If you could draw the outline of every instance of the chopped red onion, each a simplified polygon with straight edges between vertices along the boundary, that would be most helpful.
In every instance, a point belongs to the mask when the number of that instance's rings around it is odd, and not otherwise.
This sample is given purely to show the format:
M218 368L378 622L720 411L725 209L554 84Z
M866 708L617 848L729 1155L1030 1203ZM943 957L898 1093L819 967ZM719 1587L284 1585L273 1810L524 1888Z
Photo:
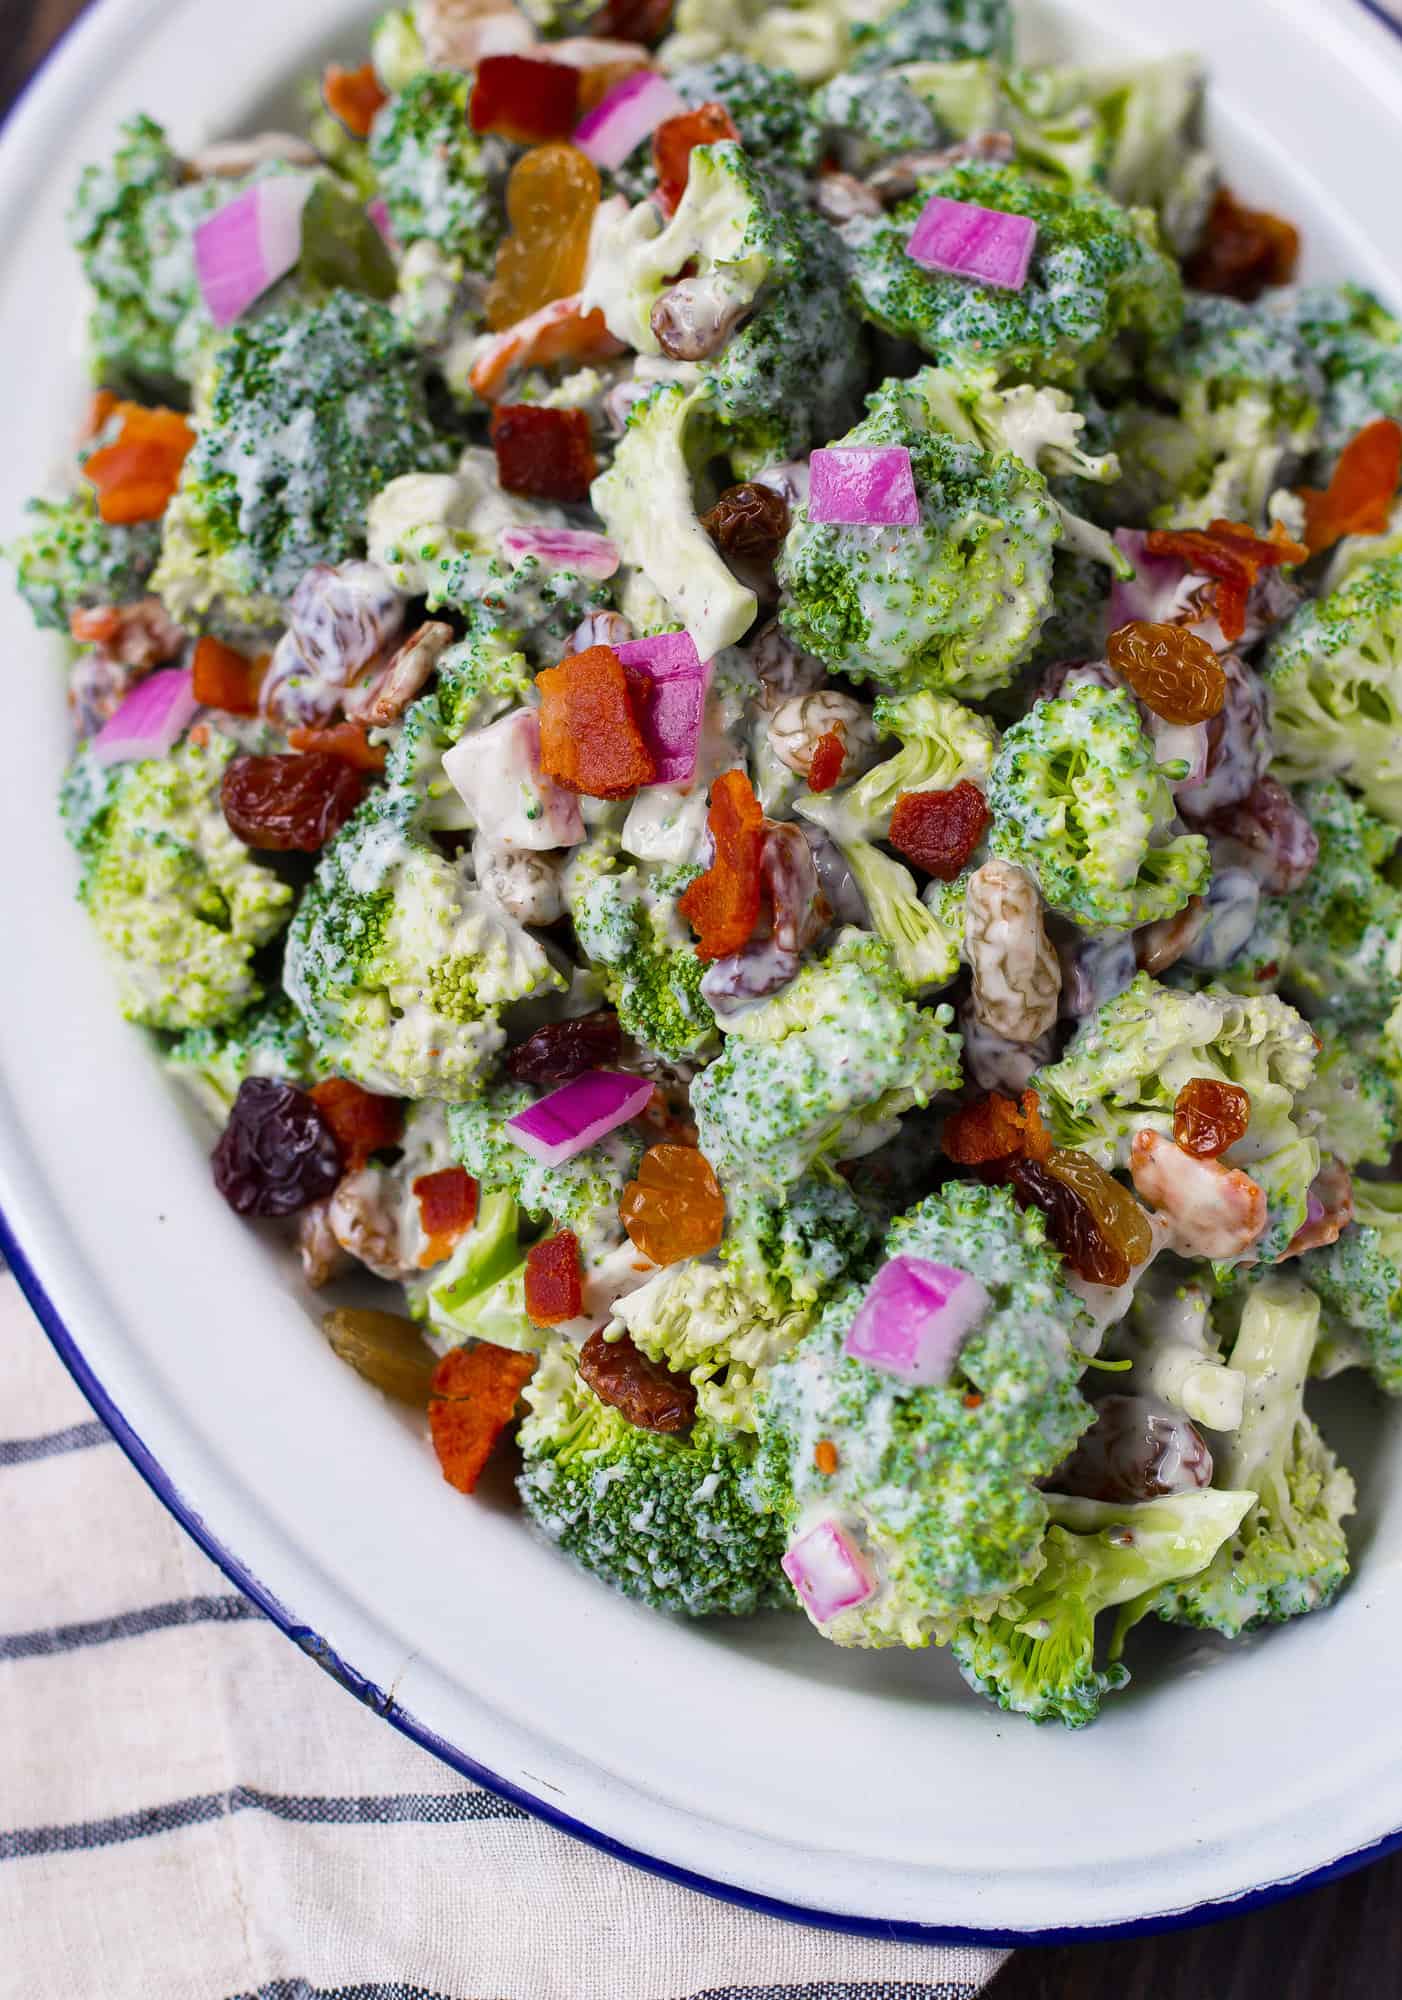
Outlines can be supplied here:
M1112 587L1108 615L1108 629L1112 632L1131 622L1166 623L1192 623L1195 594L1211 580L1192 573L1180 556L1148 554L1146 533L1142 530L1118 529L1113 539L1135 567L1135 577L1124 581L1116 579Z
M503 552L515 567L532 556L551 570L566 570L601 580L614 576L619 566L620 557L617 545L605 536L589 530L522 526L510 526L501 533L500 542Z
M996 288L1020 292L1025 287L1038 228L1030 217L991 209L972 203L933 194L921 214L906 244L907 255L915 262L944 273L969 278Z
M200 293L215 324L222 328L234 323L251 304L296 265L300 258L302 213L314 184L314 175L284 174L263 179L222 205L198 224L194 234L195 264Z
M908 447L843 446L815 450L811 455L808 517L814 523L916 526L921 518Z
M613 648L622 665L644 672L653 682L651 700L640 706L639 726L657 767L656 784L689 784L695 774L711 665L701 662L694 641L686 631L629 641Z
M981 1283L965 1271L926 1259L899 1254L884 1264L870 1286L843 1343L843 1353L912 1385L931 1386L948 1383L964 1340L986 1314L991 1299Z
M387 203L382 196L378 196L366 205L366 213L388 248L397 255L400 248L391 224Z
M135 685L94 738L91 747L94 759L103 766L164 756L171 751L189 725L199 706L194 694L192 670L169 668L151 673Z
M609 90L600 103L577 124L571 142L599 166L615 171L663 121L686 112L687 106L675 88L657 72L643 69L626 76Z
M507 1120L504 1128L514 1144L546 1166L556 1166L573 1157L619 1126L640 1113L652 1098L653 1084L646 1078L594 1069L567 1083Z
M800 1537L781 1558L781 1565L813 1622L821 1627L846 1610L853 1609L876 1595L877 1583L866 1559L840 1522L829 1517Z
M533 708L518 708L490 725L467 732L443 757L443 771L465 804L477 827L489 831L495 844L509 850L546 851L576 845L586 836L578 798L541 773L539 711Z

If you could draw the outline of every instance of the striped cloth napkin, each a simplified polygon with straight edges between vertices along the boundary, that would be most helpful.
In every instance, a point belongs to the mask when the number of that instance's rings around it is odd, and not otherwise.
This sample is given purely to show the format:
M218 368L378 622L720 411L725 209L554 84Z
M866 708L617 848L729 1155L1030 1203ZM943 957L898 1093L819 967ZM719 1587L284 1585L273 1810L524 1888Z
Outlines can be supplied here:
M237 1593L154 1499L65 1374L9 1276L0 1275L0 2000L864 2000L973 2000L1003 1954L850 1938L801 1928L704 1898L599 1855L459 1777L348 1698Z

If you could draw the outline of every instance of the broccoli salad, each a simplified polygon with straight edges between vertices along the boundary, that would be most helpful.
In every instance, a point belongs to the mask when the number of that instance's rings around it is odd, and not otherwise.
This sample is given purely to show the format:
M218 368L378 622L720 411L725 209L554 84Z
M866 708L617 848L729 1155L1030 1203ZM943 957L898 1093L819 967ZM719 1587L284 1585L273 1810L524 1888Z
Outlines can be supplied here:
M333 1349L374 1386L418 1410L446 1480L470 1495L499 1443L531 1526L605 1584L658 1611L705 1617L787 1607L840 1647L947 1647L971 1689L1010 1712L1080 1727L1127 1681L1132 1628L1150 1618L1227 1637L1327 1608L1347 1579L1355 1488L1311 1414L1310 1382L1348 1370L1402 1395L1402 323L1356 285L1297 286L1295 229L1226 188L1198 137L1204 77L1191 57L1096 70L1021 63L1009 0L819 0L777 13L744 0L522 0L519 13L417 0L306 86L306 128L189 148L141 115L79 179L69 225L88 283L92 398L65 488L36 498L7 551L35 620L63 635L75 747L59 806L120 1005L211 1121L213 1184L232 1208L293 1237Z

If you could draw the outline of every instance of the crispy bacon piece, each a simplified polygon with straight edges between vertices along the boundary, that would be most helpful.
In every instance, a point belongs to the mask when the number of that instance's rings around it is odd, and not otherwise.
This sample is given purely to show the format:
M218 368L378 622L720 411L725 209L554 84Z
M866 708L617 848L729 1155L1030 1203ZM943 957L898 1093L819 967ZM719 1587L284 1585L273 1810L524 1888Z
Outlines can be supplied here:
M193 656L193 689L196 699L203 705L241 716L257 715L259 689L270 658L265 654L255 661L211 636L205 636L198 641Z
M74 609L69 616L69 627L72 638L79 644L105 645L116 637L121 625L121 613L115 605Z
M1042 1119L1037 1092L1028 1089L1017 1103L995 1091L958 1109L945 1120L940 1141L947 1158L959 1165L987 1168L1022 1156L1042 1165L1053 1151L1051 1138Z
M811 793L821 794L834 788L840 780L846 759L846 747L842 732L836 727L825 732L819 739L813 750L808 781Z
M656 778L656 764L639 728L629 676L612 648L600 645L575 655L535 676L540 696L540 761L542 773L575 792L605 799L623 799Z
M420 1223L427 1242L418 1259L419 1268L427 1268L444 1260L472 1226L477 1214L479 1189L476 1180L460 1165L417 1177L410 1187L419 1207Z
M558 409L527 405L498 405L491 420L491 437L503 490L529 497L567 503L586 501L597 469L587 412L580 409Z
M579 1317L583 1309L582 1276L577 1238L572 1231L563 1231L532 1245L527 1254L524 1280L526 1313L534 1325L553 1326Z
M1402 427L1390 419L1380 419L1364 427L1342 451L1327 490L1301 488L1298 495L1306 509L1306 542L1311 554L1318 554L1346 536L1380 534L1386 530L1402 472Z
M371 1093L346 1078L329 1078L315 1085L309 1094L337 1140L347 1174L360 1171L375 1152L398 1145L403 1131L403 1107L399 1099Z
M1153 530L1145 540L1149 555L1174 556L1187 563L1194 572L1214 579L1214 609L1224 637L1232 644L1244 634L1249 595L1262 569L1299 563L1308 559L1309 551L1277 529L1268 540L1259 536L1247 526L1214 519L1207 530Z
M576 68L539 57L508 53L484 56L478 66L469 104L469 122L476 133L493 133L521 145L568 137L577 120L580 74Z
M723 104L713 101L664 121L655 130L652 145L652 158L657 177L657 197L667 214L671 214L677 207L687 186L691 153L696 147L741 138L737 128Z
M963 779L951 789L902 793L893 811L889 835L890 845L925 873L950 883L959 876L992 819L983 793L969 781Z
M486 401L496 401L513 373L562 361L582 364L624 352L622 343L609 333L600 310L581 315L578 292L552 301L487 341L478 353L468 374L472 388Z
M1270 212L1249 209L1239 204L1228 189L1219 189L1207 220L1203 242L1185 267L1185 275L1192 288L1253 303L1267 287L1289 284L1293 279L1300 249L1300 235L1293 225Z
M120 428L113 440L94 451L83 466L84 476L97 492L99 516L106 522L120 525L160 518L176 489L184 459L194 442L195 433L182 414L163 408L147 408L136 403L118 402L107 415L120 417Z
M305 752L325 751L337 755L357 769L369 772L379 772L384 769L386 758L385 746L370 743L367 726L362 723L344 721L325 727L296 727L288 732L288 743L293 750Z
M119 400L113 391L103 388L94 392L90 400L81 434L83 439L91 439L98 435L118 406Z
M714 852L710 868L687 887L677 907L698 935L697 956L707 962L738 954L750 937L760 916L764 835L764 814L745 773L733 769L717 778L711 788L708 821Z
M372 64L368 62L355 69L347 69L332 61L323 72L321 88L322 99L327 109L352 137L363 140L368 137L375 116L388 99L387 93L382 89Z
M462 1493L472 1493L497 1441L512 1419L520 1392L534 1371L536 1359L483 1341L470 1348L457 1348L445 1356L434 1371L428 1408L431 1439L446 1481Z

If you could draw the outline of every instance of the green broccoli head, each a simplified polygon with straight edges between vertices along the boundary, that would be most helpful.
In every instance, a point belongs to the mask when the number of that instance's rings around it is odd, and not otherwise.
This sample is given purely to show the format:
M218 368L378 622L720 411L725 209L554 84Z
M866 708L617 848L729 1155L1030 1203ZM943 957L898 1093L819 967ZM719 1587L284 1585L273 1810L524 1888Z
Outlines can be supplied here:
M519 1209L509 1193L499 1188L483 1188L472 1228L457 1242L448 1258L403 1281L407 1307L432 1343L442 1351L479 1339L519 1352L539 1352L554 1334L533 1324L526 1309L525 1290L526 1247L521 1241Z
M1348 1549L1341 1521L1354 1511L1354 1482L1338 1464L1302 1405L1319 1327L1319 1301L1301 1284L1275 1276L1253 1287L1247 1297L1230 1364L1247 1378L1242 1424L1214 1450L1213 1486L1223 1494L1251 1492L1256 1502L1210 1564L1188 1580L1168 1584L1126 1611L1126 1623L1150 1610L1169 1622L1216 1630L1231 1638L1262 1623L1282 1622L1331 1603L1349 1572Z
M676 882L665 875L645 880L637 867L618 873L587 873L570 905L577 938L586 959L601 972L609 1000L616 1010L623 1030L648 1051L673 1060L706 1056L717 1046L714 1016L700 989L704 968L693 947L689 931L676 910L677 896L696 870L683 871L684 879Z
M1278 772L1289 782L1342 774L1361 793L1370 808L1395 825L1402 826L1402 552L1359 567L1330 596L1307 600L1268 644L1262 669L1271 697Z
M916 378L912 385L890 380L868 398L869 415L839 442L848 446L895 446L908 448L921 517L919 527L817 524L800 508L778 561L782 623L797 643L852 679L878 679L899 692L929 687L976 698L1008 684L1033 644L1051 605L1052 557L1062 533L1060 516L1042 475L1010 452L994 457L973 443L955 441L940 428Z
M840 1161L873 1150L892 1136L904 1112L960 1085L960 1038L949 1031L952 1009L921 1010L909 999L889 947L879 938L847 930L823 961L806 964L783 992L733 1018L722 1054L694 1081L691 1098L701 1149L728 1189L746 1188L779 1196L823 1157Z
M579 1380L570 1350L557 1346L546 1354L524 1393L530 1410L519 1432L525 1463L517 1485L531 1518L568 1556L621 1592L651 1607L693 1616L742 1615L785 1601L779 1564L784 1539L778 1519L761 1500L755 1475L755 1440L699 1418L687 1436L665 1435L633 1426Z
M216 1123L224 1124L242 1082L249 1077L264 1077L303 1083L315 1080L318 1069L301 1015L283 993L275 993L222 1025L189 1028L163 1050L163 1067L191 1092Z
M373 495L395 475L445 464L448 447L433 433L418 361L399 341L391 314L382 304L341 290L321 305L236 326L217 354L194 445L185 461L179 487L165 517L162 557L152 585L181 623L196 623L214 613L228 621L259 625L280 623L280 606L313 563L338 563L364 550L366 509Z
M1288 311L1303 343L1323 374L1325 386L1318 439L1321 477L1329 471L1339 452L1360 429L1382 417L1402 421L1402 326L1368 290L1354 284L1308 287L1297 295Z
M525 654L514 649L515 633L487 624L446 649L439 659L433 688L408 706L386 758L385 775L390 789L411 793L416 801L416 827L430 831L463 831L472 823L463 799L444 771L443 756L469 730L482 728L527 700L532 679Z
M293 892L270 869L260 864L229 829L220 801L220 779L236 748L227 738L213 734L204 746L188 741L169 756L103 768L84 749L65 776L60 805L66 830L81 859L79 894L112 961L123 1015L146 1026L175 1032L230 1023L264 992L253 966L254 954L287 924Z
M1402 1124L1402 1053L1381 1029L1353 1022L1342 1025L1327 1016L1312 1023L1320 1043L1314 1076L1298 1101L1301 1111L1313 1120L1323 1152L1335 1154L1351 1167L1362 1163L1386 1167L1394 1149L1396 1132Z
M892 1225L886 1254L925 1258L971 1274L989 1292L989 1309L964 1342L948 1385L914 1387L843 1352L843 1343L863 1295L853 1286L830 1303L812 1332L773 1366L757 1397L764 1489L796 1540L821 1516L834 1516L855 1537L879 1584L875 1594L823 1628L839 1645L920 1645L947 1636L950 1624L1012 1591L1036 1572L1048 1507L1037 1485L1071 1449L1094 1415L1076 1387L1083 1362L1075 1349L1091 1332L1047 1242L1041 1215L1018 1210L1006 1190L954 1181ZM824 1439L836 1450L836 1470L821 1470L815 1448Z
M1304 343L1278 311L1196 292L1188 296L1183 325L1175 339L1152 356L1146 372L1151 389L1176 407L1189 442L1191 471L1161 511L1162 525L1207 527L1214 518L1265 524L1268 500L1292 465L1309 450L1318 427L1323 380Z
M1204 836L1170 833L1176 817L1173 797L1129 693L1082 680L1054 699L1040 701L1006 732L990 777L987 801L995 819L991 837L994 854L1029 870L1051 908L1090 930L1130 929L1174 914L1206 887L1212 870L1208 844Z
M1308 784L1298 795L1298 803L1319 838L1319 859L1301 888L1287 900L1291 938L1282 973L1282 986L1313 1017L1327 1016L1340 1024L1378 1027L1402 997L1402 892L1382 873L1399 841L1398 829L1377 818L1337 779Z
M630 1126L619 1127L565 1162L547 1167L512 1141L505 1122L534 1102L540 1093L527 1086L500 1080L490 1083L480 1095L449 1109L448 1122L454 1157L487 1189L505 1191L526 1214L577 1234L583 1250L596 1243L613 1249L624 1237L617 1210L629 1182L635 1177L644 1147L640 1135Z
M1204 1491L1170 1495L1139 1503L1119 1504L1049 1496L1052 1521L1041 1546L1043 1567L987 1616L964 1620L951 1637L951 1649L969 1686L1009 1711L1075 1728L1095 1721L1103 1698L1129 1684L1129 1671L1114 1654L1103 1666L1096 1666L1096 1620L1106 1611L1204 1571L1254 1503L1254 1493Z
M739 132L741 144L749 157L807 176L817 169L823 154L823 129L798 78L790 71L732 52L676 69L669 78L684 102L693 109L717 100L724 105Z
M1010 0L907 0L874 23L864 22L853 29L854 57L852 67L857 70L882 69L904 63L956 63L979 58L1009 64L1013 55L1014 24Z
M854 287L864 314L887 333L909 340L946 365L992 366L1000 380L1058 384L1074 390L1123 338L1163 341L1174 333L1182 314L1182 290L1176 266L1162 251L1151 212L1124 208L1103 193L1056 187L1009 167L968 161L942 170L884 219L847 225ZM1031 218L1038 227L1028 279L1021 292L1001 290L925 268L909 258L905 243L932 195Z
M755 61L788 68L805 83L818 82L846 65L855 15L865 10L859 0L800 0L800 4L777 11L765 0L677 0L672 22L673 31L658 51L663 67L670 71L691 63L709 61L726 52L737 51Z
M1329 1372L1353 1362L1366 1366L1383 1389L1394 1395L1402 1394L1402 1183L1360 1180L1354 1183L1355 1224L1345 1230L1333 1245L1306 1253L1295 1268L1321 1304L1325 1339L1321 1346L1330 1352Z
M331 1068L378 1092L411 1097L461 1098L470 1095L507 1037L499 1019L502 1007L563 984L538 942L471 883L462 863L450 861L414 825L413 800L393 792L368 798L325 851L300 902L286 947L285 987L302 1014L318 1056Z
M1103 1006L1083 1025L1060 1061L1039 1071L1034 1079L1056 1142L1085 1151L1106 1168L1127 1166L1135 1132L1148 1129L1171 1138L1175 1098L1188 1080L1202 1078L1240 1085L1252 1099L1248 1133L1224 1156L1228 1165L1242 1168L1265 1192L1268 1204L1267 1231L1253 1247L1257 1262L1268 1263L1281 1254L1306 1218L1309 1188L1319 1170L1320 1148L1296 1108L1312 1077L1316 1042L1306 1022L1275 995L1237 996L1215 986L1197 993L1168 989L1142 973L1126 991Z
M843 162L855 170L867 170L884 158L901 153L933 150L940 142L941 128L937 115L898 73L886 70L848 71L832 79L815 97L815 107Z
M395 238L405 247L424 239L475 271L489 272L506 221L498 187L505 163L500 147L473 134L467 113L473 77L457 71L424 70L410 77L383 108L372 127L368 152Z
M161 530L158 523L108 524L99 518L93 489L85 485L64 501L31 499L26 510L33 523L4 550L15 569L17 586L38 625L67 631L72 612L102 605L119 605L141 598L158 557Z

